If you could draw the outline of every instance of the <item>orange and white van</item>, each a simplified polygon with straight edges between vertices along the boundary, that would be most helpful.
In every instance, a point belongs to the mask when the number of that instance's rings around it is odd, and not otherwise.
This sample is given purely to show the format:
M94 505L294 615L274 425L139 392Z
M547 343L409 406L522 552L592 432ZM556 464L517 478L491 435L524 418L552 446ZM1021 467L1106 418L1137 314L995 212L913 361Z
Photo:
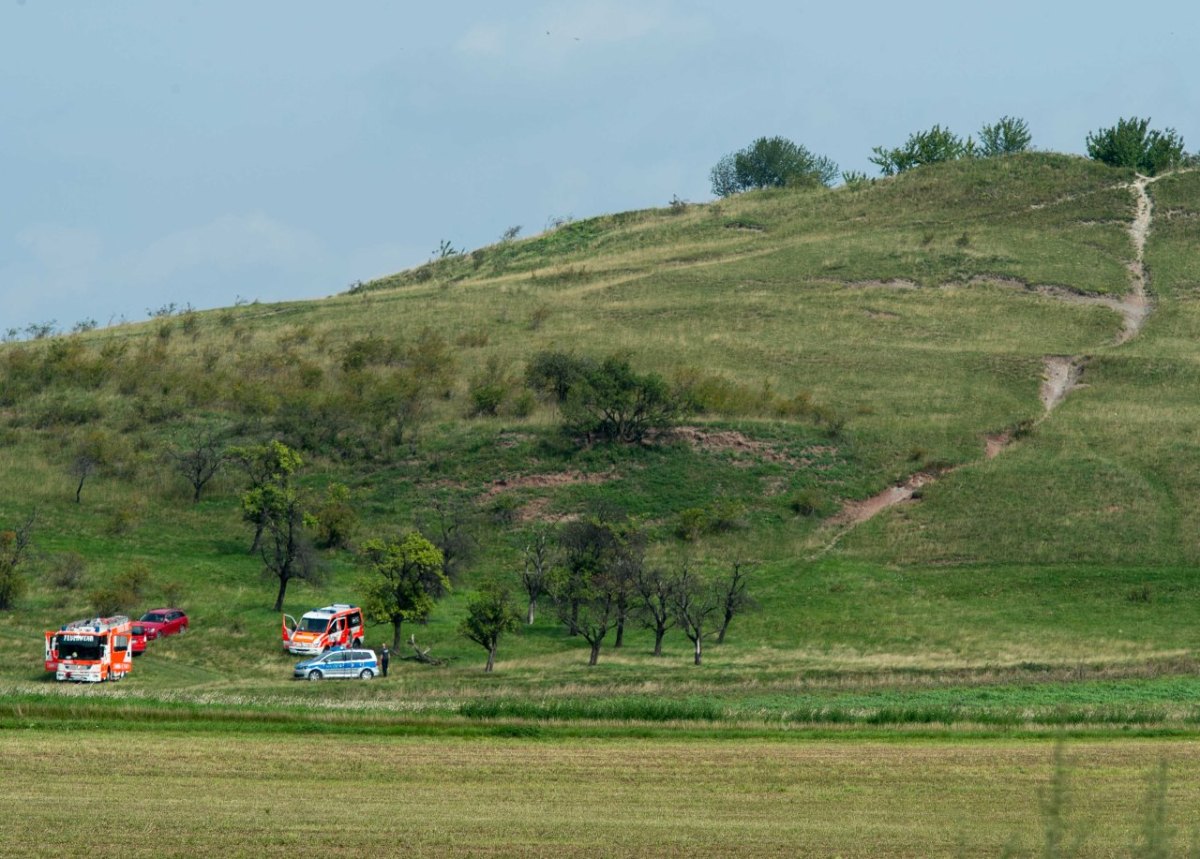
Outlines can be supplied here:
M75 621L45 633L45 669L55 672L56 681L68 680L84 682L97 682L122 679L132 668L131 623L128 617L119 615Z
M362 610L357 606L346 604L336 604L305 613L298 623L293 616L284 614L282 622L282 646L292 654L319 654L335 647L349 648L361 646L364 636L364 624Z

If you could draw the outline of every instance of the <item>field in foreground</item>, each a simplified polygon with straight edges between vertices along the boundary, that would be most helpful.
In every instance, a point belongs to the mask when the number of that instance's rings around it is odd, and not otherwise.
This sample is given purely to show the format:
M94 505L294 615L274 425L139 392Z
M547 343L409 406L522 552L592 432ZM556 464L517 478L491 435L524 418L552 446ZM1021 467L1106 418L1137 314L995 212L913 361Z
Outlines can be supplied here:
M32 730L0 733L0 756L5 762L5 789L0 792L0 840L7 855L69 855L82 849L117 850L128 856L222 855L289 856L337 847L339 854L442 856L838 855L845 856L1151 855L1154 840L1178 832L1173 846L1184 848L1200 799L1200 744L1165 740L1078 741L1062 747L1059 765L1054 741L1006 740L799 741L615 740L592 738L538 742L521 739L414 738L299 735L285 741L253 734ZM1053 841L1061 852L1045 853Z

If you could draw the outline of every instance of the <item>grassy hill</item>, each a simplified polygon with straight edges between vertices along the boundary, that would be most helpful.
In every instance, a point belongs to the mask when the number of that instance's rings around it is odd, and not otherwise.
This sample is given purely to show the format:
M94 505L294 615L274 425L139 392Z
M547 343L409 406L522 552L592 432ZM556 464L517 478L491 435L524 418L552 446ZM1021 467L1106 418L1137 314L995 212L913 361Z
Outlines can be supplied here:
M159 706L243 703L272 709L338 707L445 716L829 720L1110 720L1190 722L1200 593L1195 577L1200 441L1196 430L1199 173L1172 174L1146 187L1153 206L1144 259L1154 311L1132 338L1114 304L1130 297L1137 195L1132 174L1066 155L1033 154L945 164L850 188L753 192L717 202L603 216L437 261L323 301L235 307L0 348L0 525L11 527L35 509L38 556L26 568L31 587L16 610L0 614L0 687L27 702L63 693L40 672L41 630L89 612L88 593L134 565L149 571L147 602L178 601L194 616L194 634L154 646L119 693ZM241 442L279 438L303 451L301 482L317 498L332 481L349 485L362 539L429 523L435 503L469 512L475 553L418 637L450 666L402 665L395 684L292 685L271 600L238 508L239 476L227 469L196 504L163 452L207 429ZM644 631L587 670L586 649L543 610L536 624L502 644L495 677L481 675L482 653L455 633L469 591L486 573L515 577L526 532L603 504L616 505L650 529L655 560L720 570L733 557L753 559L756 610L734 620L729 639L694 669L681 634L669 636L666 658L652 659ZM524 366L544 349L598 358L615 353L692 391L703 408L678 433L638 446L581 444L560 432L557 410L523 388ZM354 553L330 550L327 587L292 586L286 606L293 615L329 601L361 599ZM913 502L859 523L840 512L918 474L932 477ZM1049 356L1083 367L1079 384L1049 413L1039 396ZM81 444L102 452L105 465L85 482L78 505L70 466ZM725 527L681 540L681 515L720 507ZM485 379L506 391L496 416L473 416L471 390ZM71 584L61 571L69 552L83 557L84 581ZM417 418L404 411L404 395L418 382L425 394Z

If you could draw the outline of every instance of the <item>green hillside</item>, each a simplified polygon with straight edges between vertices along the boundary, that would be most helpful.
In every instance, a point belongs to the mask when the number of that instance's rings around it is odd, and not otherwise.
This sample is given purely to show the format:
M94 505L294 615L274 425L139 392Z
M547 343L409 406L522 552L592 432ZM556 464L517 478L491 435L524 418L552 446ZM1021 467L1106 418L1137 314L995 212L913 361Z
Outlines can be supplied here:
M1199 173L1173 173L1143 186L1152 208L1140 212L1135 175L1072 156L1030 154L952 162L834 190L775 190L568 223L541 235L448 257L320 301L168 314L140 324L0 347L0 528L17 526L34 510L36 551L22 568L30 588L0 620L0 688L30 706L50 707L63 691L41 671L41 631L90 612L89 595L132 567L149 575L143 603L178 602L194 616L192 634L153 645L119 693L154 707L243 704L268 709L345 708L434 717L929 722L1194 723L1194 654L1200 643L1196 493L1200 488ZM317 502L332 482L349 486L359 541L436 523L439 510L460 517L473 549L426 626L405 626L449 665L400 664L396 682L314 687L290 682L290 659L278 651L279 620L239 508L240 474L226 467L196 502L166 454L207 431L234 445L280 439L303 455L299 483ZM608 639L597 667L544 603L536 624L502 642L495 676L482 675L483 652L456 633L469 593L488 574L515 582L528 534L604 507L634 518L650 535L653 562L722 573L733 559L751 560L754 603L696 668L683 635L669 632L664 658L651 657L649 632L631 629L620 651ZM559 409L523 384L529 361L548 350L596 360L615 354L687 393L696 410L643 444L585 443L561 431ZM360 601L363 570L351 549L324 549L330 583L290 586L286 607L293 615L330 601ZM865 516L867 499L906 481L914 500ZM487 384L499 391L494 414L481 414L475 392ZM75 503L81 449L98 460ZM1057 367L1067 382L1046 404L1042 386ZM82 581L63 574L71 552L83 559ZM1130 231L1148 225L1144 250Z

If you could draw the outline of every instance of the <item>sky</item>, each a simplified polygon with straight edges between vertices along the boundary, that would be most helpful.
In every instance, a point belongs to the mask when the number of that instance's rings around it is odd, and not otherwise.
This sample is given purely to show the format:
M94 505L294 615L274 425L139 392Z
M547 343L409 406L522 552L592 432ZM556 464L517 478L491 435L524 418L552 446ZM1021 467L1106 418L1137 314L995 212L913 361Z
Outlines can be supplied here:
M333 295L355 283L423 263L446 241L465 250L493 243L511 226L528 236L545 230L550 220L711 199L708 172L719 158L763 136L782 135L851 169L878 174L868 160L873 146L899 146L910 133L941 123L964 136L1005 115L1025 118L1039 149L1083 154L1087 133L1135 115L1180 132L1190 152L1200 149L1200 3L1169 0L1141 8L1104 0L1089 3L825 2L626 0L404 3L366 0L338 4L305 0L0 0L0 334L32 325L133 322L169 306L203 308Z

